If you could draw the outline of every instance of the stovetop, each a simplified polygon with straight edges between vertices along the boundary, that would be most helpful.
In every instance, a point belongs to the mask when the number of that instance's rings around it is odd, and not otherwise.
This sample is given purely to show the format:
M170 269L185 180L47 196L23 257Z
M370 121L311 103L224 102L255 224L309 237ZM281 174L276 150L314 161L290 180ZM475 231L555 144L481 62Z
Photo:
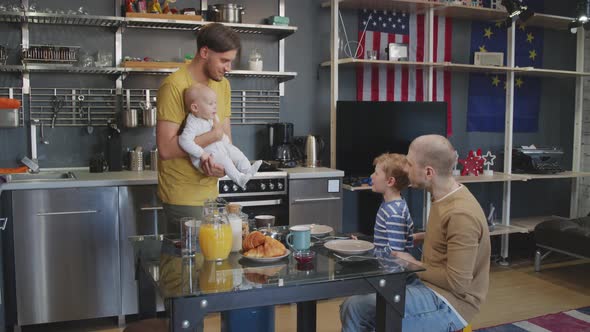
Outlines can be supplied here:
M250 181L259 179L282 178L286 178L288 173L278 168L274 165L267 162L268 161L263 161L258 171L252 178ZM231 181L228 176L220 178L220 181Z
M255 194L261 194L265 195L274 194L286 194L287 180L287 172L281 170L269 163L264 161L259 170L250 180L247 184L246 191L240 188L227 176L220 179L218 186L220 197L235 196L247 196Z

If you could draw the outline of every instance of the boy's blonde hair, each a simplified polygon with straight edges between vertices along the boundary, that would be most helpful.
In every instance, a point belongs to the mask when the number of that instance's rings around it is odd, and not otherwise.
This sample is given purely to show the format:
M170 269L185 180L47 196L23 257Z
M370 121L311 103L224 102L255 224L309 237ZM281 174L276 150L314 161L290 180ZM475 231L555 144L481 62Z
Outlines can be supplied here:
M380 165L384 172L387 177L393 177L395 180L394 188L400 191L406 189L409 185L409 180L408 175L406 171L407 160L405 155L392 153L385 153L374 159L373 164L375 166Z

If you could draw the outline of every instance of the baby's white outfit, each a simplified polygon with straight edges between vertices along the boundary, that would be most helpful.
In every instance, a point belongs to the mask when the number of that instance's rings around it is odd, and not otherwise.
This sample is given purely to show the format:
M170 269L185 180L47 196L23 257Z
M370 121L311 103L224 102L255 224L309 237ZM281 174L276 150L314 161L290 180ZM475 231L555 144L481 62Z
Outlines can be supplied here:
M194 142L195 137L199 136L212 130L213 126L213 121L200 118L190 113L187 117L185 126L179 139L179 143L182 149L188 153L194 166L201 170L200 165L200 158L204 152L210 153L213 157L215 162L220 164L225 168L225 172L230 179L235 183L244 189L246 184L249 180L258 170L263 161L257 161L251 165L248 159L238 148L231 144L228 136L224 134L222 139L203 148Z

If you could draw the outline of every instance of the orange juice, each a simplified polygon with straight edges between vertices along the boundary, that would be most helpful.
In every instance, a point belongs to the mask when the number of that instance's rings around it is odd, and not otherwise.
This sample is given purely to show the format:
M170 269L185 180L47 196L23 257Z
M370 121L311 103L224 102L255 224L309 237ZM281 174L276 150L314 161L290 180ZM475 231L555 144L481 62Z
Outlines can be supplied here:
M199 272L199 289L204 293L213 293L229 291L233 289L233 272L229 263L227 260L218 262L212 261L205 261L202 268Z
M227 258L232 248L232 230L230 224L219 224L202 224L199 233L199 238L201 251L206 261L219 260L223 260Z

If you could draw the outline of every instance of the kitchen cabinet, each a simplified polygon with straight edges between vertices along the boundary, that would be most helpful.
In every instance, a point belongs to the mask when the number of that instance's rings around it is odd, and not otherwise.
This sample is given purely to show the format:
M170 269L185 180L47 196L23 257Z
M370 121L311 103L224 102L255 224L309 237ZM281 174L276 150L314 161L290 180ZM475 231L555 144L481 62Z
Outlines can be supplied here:
M119 237L119 220L117 212L118 187L103 187L101 188L79 188L13 191L12 196L12 215L10 219L12 233L14 257L14 281L16 288L16 325L25 325L111 316L117 316L120 311L120 292Z
M162 205L157 196L157 186L153 185L146 185L144 186L133 186L119 187L119 202L120 235L119 242L121 250L121 291L122 315L137 314L138 312L137 283L135 279L135 269L133 248L129 239L130 236L142 235L152 235L163 234L167 232L166 227L167 224ZM162 300L158 296L158 302L159 310L163 310Z
M335 178L292 179L289 182L289 225L308 224L320 224L332 226L336 232L342 231L342 178L339 177Z

